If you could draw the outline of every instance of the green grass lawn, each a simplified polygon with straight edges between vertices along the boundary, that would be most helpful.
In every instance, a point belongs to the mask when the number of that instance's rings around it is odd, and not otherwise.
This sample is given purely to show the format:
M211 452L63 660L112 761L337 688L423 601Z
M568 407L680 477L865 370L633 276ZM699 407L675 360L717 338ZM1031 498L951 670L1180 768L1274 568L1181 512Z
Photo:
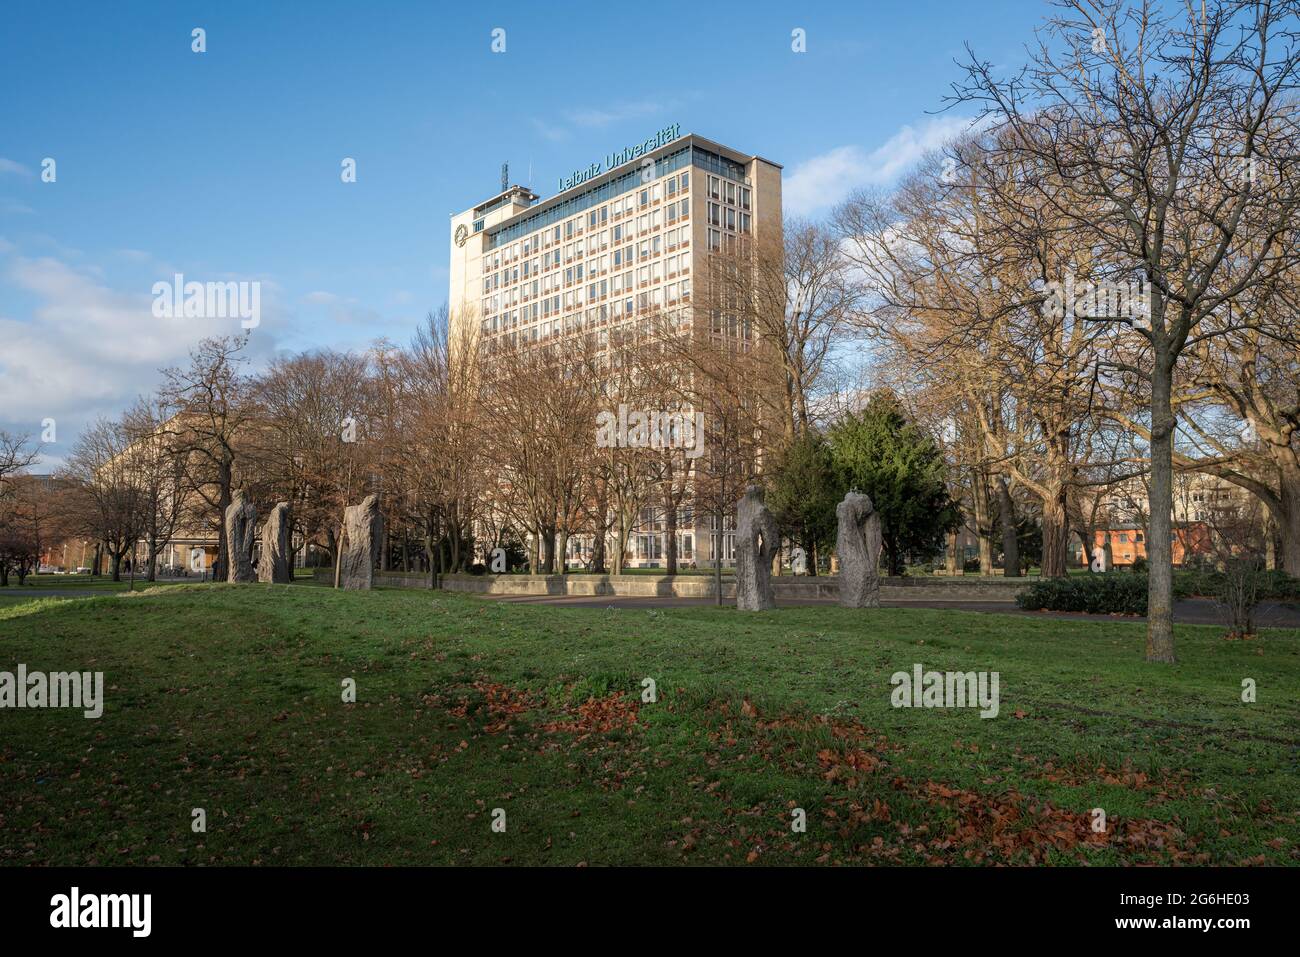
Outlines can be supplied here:
M1229 642L1211 627L1178 628L1179 666L1143 663L1143 625L911 609L792 608L757 615L704 606L660 611L557 608L419 591L336 592L325 588L208 585L164 588L141 596L38 600L0 605L0 670L103 670L107 692L102 719L64 710L0 710L0 862L66 864L637 864L1300 863L1300 801L1295 787L1300 739L1300 634L1273 630L1250 642ZM976 710L892 708L888 677L919 662L927 669L1000 672L1000 716L982 720ZM1258 703L1242 704L1239 689L1247 676L1258 683ZM191 832L192 808L206 809L207 833ZM658 702L641 703L642 679L657 683ZM356 679L357 703L342 703L341 682ZM1107 831L1093 833L1091 808L1107 814ZM790 829L795 808L806 810L806 833ZM496 808L505 811L505 833L491 830Z
M121 581L115 583L110 576L68 575L29 575L24 584L19 585L16 576L11 576L9 586L0 588L0 609L32 600L31 591L67 591L72 592L93 591L107 594L131 590L142 591L150 587L183 583L184 579L169 579L151 584L142 578L136 579L133 584L128 576L123 576Z
M74 589L101 588L108 590L126 590L131 582L129 574L123 573L120 581L116 582L108 575L92 576L88 575L60 574L29 575L23 584L19 585L17 577L11 574L8 587L0 590L0 594L11 592L21 593L24 589L43 589L66 588ZM163 584L186 583L186 579L165 578L153 584ZM143 576L134 579L135 588L149 587L149 584Z

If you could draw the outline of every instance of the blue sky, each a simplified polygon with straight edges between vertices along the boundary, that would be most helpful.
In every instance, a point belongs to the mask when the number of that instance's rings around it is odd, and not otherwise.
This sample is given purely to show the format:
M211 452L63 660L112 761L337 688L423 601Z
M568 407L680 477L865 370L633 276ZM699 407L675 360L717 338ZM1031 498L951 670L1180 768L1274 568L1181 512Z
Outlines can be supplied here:
M961 125L961 115L938 114L966 42L996 64L1017 64L1048 6L1042 1L982 2L474 4L315 2L47 3L7 4L0 22L0 280L0 429L37 434L44 418L55 418L58 441L45 449L47 465L59 461L84 421L115 412L158 382L158 368L181 361L199 337L238 332L238 321L155 319L151 285L180 271L189 280L260 279L263 315L249 346L255 362L281 349L363 347L380 336L404 343L423 315L447 299L448 215L496 192L502 161L509 161L512 179L549 196L558 176L672 124L783 164L787 215L819 216L855 186L885 185ZM357 160L357 183L339 180L344 157ZM807 53L791 52L791 31L806 30ZM207 52L191 51L194 27L206 29ZM41 182L44 158L56 160L56 182ZM505 53L491 52L493 29L505 29Z

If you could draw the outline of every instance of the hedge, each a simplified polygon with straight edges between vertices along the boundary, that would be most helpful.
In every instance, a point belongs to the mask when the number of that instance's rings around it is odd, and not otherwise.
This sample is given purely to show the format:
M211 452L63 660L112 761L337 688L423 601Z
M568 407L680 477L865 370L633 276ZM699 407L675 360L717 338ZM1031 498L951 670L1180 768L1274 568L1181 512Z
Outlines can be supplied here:
M1018 607L1028 610L1047 610L1101 614L1145 615L1147 611L1148 589L1147 576L1128 572L1110 572L1102 574L1079 575L1056 579L1041 579L1019 594L1016 599Z

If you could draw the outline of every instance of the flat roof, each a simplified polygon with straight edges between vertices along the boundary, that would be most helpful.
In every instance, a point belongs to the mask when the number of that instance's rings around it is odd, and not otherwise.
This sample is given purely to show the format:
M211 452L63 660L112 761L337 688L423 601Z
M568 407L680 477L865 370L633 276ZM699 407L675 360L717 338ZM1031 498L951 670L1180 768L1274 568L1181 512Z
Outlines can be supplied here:
M627 162L608 170L569 189L539 200L537 194L529 192L537 201L517 214L492 225L490 232L496 233L520 219L559 204L576 195L580 195L626 173L632 162ZM747 165L756 160L778 169L783 169L782 165L756 155L749 155L694 133L688 133L642 155L641 159L654 158L678 151L688 145L700 147L742 165ZM475 212L509 194L509 190L473 207Z
M515 184L473 207L471 212L478 214L499 201L515 193L521 193L525 194L533 201L540 199L539 194L535 193L530 189Z

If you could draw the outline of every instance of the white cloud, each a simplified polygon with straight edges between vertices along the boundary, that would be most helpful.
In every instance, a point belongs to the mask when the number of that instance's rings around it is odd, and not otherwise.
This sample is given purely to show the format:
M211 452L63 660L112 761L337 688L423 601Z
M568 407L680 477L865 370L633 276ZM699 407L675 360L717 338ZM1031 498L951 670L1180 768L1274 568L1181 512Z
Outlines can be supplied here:
M31 171L23 165L15 161L0 156L0 173L10 173L25 176L29 176L33 175Z
M553 142L560 142L570 138L574 130L590 130L601 129L618 124L664 114L678 107L679 101L671 98L661 101L649 100L629 101L601 109L591 108L566 111L560 120L545 122L536 118L530 119L535 131L544 138Z
M72 266L54 257L14 257L0 274L0 283L9 285L34 300L27 319L0 313L0 428L35 436L41 431L40 422L49 416L57 421L59 442L42 450L44 468L59 464L84 425L101 415L114 416L138 396L152 391L161 380L160 369L187 361L188 351L205 336L240 333L237 321L223 327L220 320L178 320L153 317L151 283L130 290L114 289L98 277L103 271L91 266ZM261 327L253 333L248 350L256 360L275 347L274 335ZM277 317L275 284L263 281L263 324Z
M869 152L857 145L841 146L796 165L783 181L783 203L786 213L804 215L836 205L856 189L869 186L884 186L894 181L926 154L970 129L972 121L967 117L934 117L918 127L905 125L881 146Z
M552 142L559 142L568 139L568 131L558 124L554 123L548 123L534 117L529 120L531 124L538 135Z
M660 113L675 106L673 102L638 101L624 103L609 109L588 109L569 111L566 115L569 122L576 126L590 128L598 128L641 117Z

